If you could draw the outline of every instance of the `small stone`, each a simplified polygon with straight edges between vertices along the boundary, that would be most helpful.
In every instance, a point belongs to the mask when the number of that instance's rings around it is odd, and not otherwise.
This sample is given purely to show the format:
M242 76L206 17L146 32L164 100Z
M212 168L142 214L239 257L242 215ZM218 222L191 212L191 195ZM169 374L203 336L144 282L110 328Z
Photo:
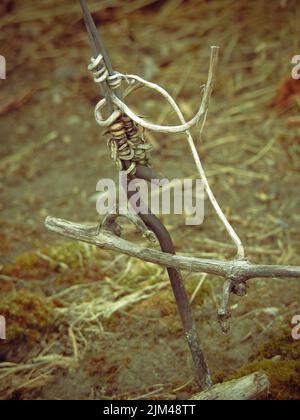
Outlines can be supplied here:
M282 356L281 355L278 355L274 356L271 360L274 362L278 362L282 360Z
M45 139L47 143L48 142L55 140L58 136L58 132L56 131L51 131L53 132L49 132Z
M69 117L67 121L67 124L70 125L75 125L80 123L81 122L81 118L77 115L73 115Z
M64 136L63 137L63 143L67 145L71 143L72 142L72 138L70 136L66 135Z

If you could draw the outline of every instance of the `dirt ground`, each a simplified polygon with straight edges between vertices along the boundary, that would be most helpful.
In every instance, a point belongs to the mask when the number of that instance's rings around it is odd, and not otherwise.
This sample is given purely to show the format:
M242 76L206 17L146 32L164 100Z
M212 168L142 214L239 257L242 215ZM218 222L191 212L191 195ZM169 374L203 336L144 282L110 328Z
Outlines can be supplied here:
M98 218L95 201L96 185L100 178L116 178L116 169L111 160L103 134L94 121L93 111L100 94L86 69L91 55L78 3L68 0L61 2L50 0L41 2L4 1L0 8L0 52L7 60L7 79L1 80L0 119L1 138L0 147L0 314L7 314L8 340L0 342L0 395L2 399L188 399L198 388L193 376L193 367L164 269L123 256L64 241L44 229L44 219L49 215L80 222L95 222ZM300 53L299 26L300 10L295 1L174 0L90 2L96 22L101 29L115 68L124 73L135 73L162 85L173 94L187 117L192 117L200 101L201 86L206 80L211 45L221 47L217 79L203 136L199 139L199 127L194 130L198 148L212 188L226 214L244 242L249 259L259 263L300 265L299 250L300 236L299 231L300 81L291 80L292 57ZM292 317L300 312L299 279L252 279L246 298L232 298L232 333L225 337L220 330L216 315L223 279L184 272L188 293L192 296L200 280L202 285L192 304L204 350L215 380L223 380L254 357L258 348L283 333L290 334ZM163 216L163 220L170 230L178 253L208 258L231 259L236 251L206 199L204 224L197 227L185 227L183 217ZM152 165L169 178L196 177L196 169L184 135L164 136L151 133L149 137L154 147L151 157ZM176 120L160 97L138 90L129 100L139 113L161 123L175 124ZM128 228L127 238L146 244ZM125 301L119 308L114 304Z

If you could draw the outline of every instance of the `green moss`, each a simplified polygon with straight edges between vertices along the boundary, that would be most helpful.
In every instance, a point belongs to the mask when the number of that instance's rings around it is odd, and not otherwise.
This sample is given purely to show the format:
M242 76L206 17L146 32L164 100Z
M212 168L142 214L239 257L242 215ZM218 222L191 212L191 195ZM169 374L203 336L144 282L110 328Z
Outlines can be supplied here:
M223 379L226 380L236 379L252 373L256 371L263 371L268 375L271 384L270 391L270 399L277 400L298 400L300 397L300 341L294 341L288 332L284 332L281 336L270 341L258 350L257 354L251 358L251 361L240 369Z
M24 291L10 294L0 301L0 314L5 317L7 325L7 329L6 333L7 337L7 344L19 342L27 342L31 343L39 341L44 333L50 330L54 325L54 317L53 306L45 297L29 292Z
M93 264L83 269L79 269L65 270L57 274L55 281L55 285L72 285L88 283L98 282L104 279L105 275L100 268Z
M291 335L289 331L289 327L288 325L286 331L278 337L273 339L262 347L258 349L257 356L260 357L270 359L275 357L279 355L283 358L289 360L300 360L300 341L294 340Z
M282 361L274 361L266 359L263 359L250 363L237 371L232 375L231 375L226 379L229 380L239 378L257 371L265 372L268 376L271 384L269 399L276 400L298 400L300 397L300 361L290 361L286 360Z
M52 268L56 268L57 264L62 267L75 269L79 268L83 268L85 264L89 263L93 258L95 252L95 248L85 244L76 242L65 242L59 245L48 247L43 253L47 256L52 260Z
M44 277L48 270L48 263L37 256L37 254L33 252L27 252L22 254L16 258L14 260L11 264L5 266L2 270L3 274L10 276L24 279L28 279L32 280Z
M93 260L94 249L87 245L76 242L63 242L63 243L45 248L39 251L32 251L24 253L14 259L12 263L4 267L2 271L6 275L30 280L43 279L53 272L61 272L68 269L79 269L84 267Z

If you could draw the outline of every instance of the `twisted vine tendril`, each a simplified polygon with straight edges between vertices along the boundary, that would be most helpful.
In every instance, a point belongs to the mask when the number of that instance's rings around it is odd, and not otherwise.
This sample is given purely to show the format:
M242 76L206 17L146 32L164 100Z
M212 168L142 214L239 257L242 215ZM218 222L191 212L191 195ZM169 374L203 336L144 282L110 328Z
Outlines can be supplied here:
M93 60L88 69L93 73L95 82L100 83L106 81L113 90L117 89L121 86L123 81L132 86L137 85L148 88L157 92L165 98L176 113L181 123L180 125L172 126L165 126L154 124L136 115L125 102L113 94L111 98L114 105L115 109L107 119L104 118L102 111L107 102L105 98L100 100L95 107L95 117L97 124L103 127L113 127L115 123L126 116L136 129L139 127L157 132L166 133L185 133L199 174L203 182L208 196L215 211L237 248L237 254L240 259L245 259L245 251L241 240L227 219L216 199L210 187L190 130L202 120L201 131L203 130L207 115L209 103L212 92L216 69L219 47L211 47L211 57L207 83L202 87L203 95L199 109L195 116L187 123L177 103L167 91L157 84L149 82L138 76L119 73L110 76L107 71L102 55ZM147 148L140 139L139 145L130 143L130 138L127 144L123 143L121 145L124 149L119 148L117 138L114 145L110 142L110 146L113 151L113 157L117 162L119 167L122 167L122 161L133 154L131 168L130 166L129 173L135 174L136 165L140 157L143 164L148 165ZM124 150L124 155L120 153Z
M88 67L88 71L92 72L95 83L102 83L106 81L107 81L110 87L114 90L118 89L121 86L122 80L119 75L120 74L115 74L110 76L104 61L103 55L99 54L96 58L92 57L91 62Z

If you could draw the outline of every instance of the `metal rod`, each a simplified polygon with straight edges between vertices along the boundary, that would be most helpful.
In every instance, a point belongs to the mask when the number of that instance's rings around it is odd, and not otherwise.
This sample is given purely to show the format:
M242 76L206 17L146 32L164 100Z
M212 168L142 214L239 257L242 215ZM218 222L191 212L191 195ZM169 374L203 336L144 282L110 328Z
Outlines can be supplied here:
M102 38L97 29L94 21L88 8L87 4L85 0L80 0L80 2L83 12L85 22L87 27L91 33L94 45L97 55L101 53L103 57L108 71L109 75L113 75L114 73L110 60L103 42Z
M167 268L168 273L172 288L175 298L185 334L193 360L198 381L203 390L209 389L212 385L212 381L209 369L200 345L200 340L198 335L196 325L192 313L182 276L180 271L174 268ZM163 252L175 255L175 251L171 237L168 231L156 216L152 214L139 214L145 224L157 237Z
M102 55L108 72L110 76L114 75L115 73L112 66L110 59L108 55L102 38L100 33L97 29L95 23L89 10L87 4L85 0L80 0L80 2L83 13L85 23L89 37L95 59L100 53ZM105 89L105 93L111 97L111 93L110 88L106 82L104 83ZM113 93L120 99L122 99L122 94L117 88ZM105 94L105 98L108 99L106 95ZM112 101L110 100L112 107Z
M89 39L94 58L96 59L99 54L101 54L105 61L105 65L107 66L107 59L112 72L111 65L106 53L106 61L103 53L102 47L104 47L101 43L98 36L97 31L95 24L86 4L85 0L79 0L82 8L84 20ZM107 102L108 109L111 113L115 109L111 97L111 92L107 82L102 82L101 87L102 93ZM109 71L108 67L107 67L108 71Z
M168 267L167 270L173 292L181 319L186 339L188 343L193 360L198 381L203 390L206 390L212 387L212 380L209 368L200 345L200 341L195 322L192 313L188 297L180 270ZM166 253L175 255L175 249L169 232L160 220L148 209L145 213L141 213L136 206L132 203L133 207L146 226L155 234L159 242L162 251ZM128 201L136 193L128 191L128 186L124 185L127 191ZM138 200L138 204L139 208L145 208L145 205L141 206L141 200Z

